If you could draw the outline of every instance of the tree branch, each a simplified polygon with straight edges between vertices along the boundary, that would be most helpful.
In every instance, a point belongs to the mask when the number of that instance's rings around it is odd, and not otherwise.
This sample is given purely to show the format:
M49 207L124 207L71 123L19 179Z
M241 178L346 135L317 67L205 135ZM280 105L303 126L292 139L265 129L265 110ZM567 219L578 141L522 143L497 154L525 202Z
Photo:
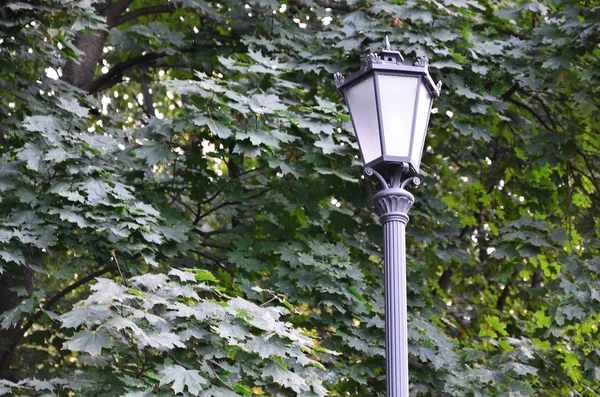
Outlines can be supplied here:
M117 0L113 5L109 6L106 10L106 14L108 25L110 26L112 21L120 16L129 6L134 0Z
M549 131L554 131L541 117L529 106L521 102L516 100L511 97L507 97L509 98L505 98L505 100L518 106L526 110L536 119Z
M214 263L221 268L229 273L232 277L233 278L235 278L235 275L232 270L227 267L223 262L225 262L218 258L206 253L196 250L190 250L195 254L205 258Z
M152 115L149 117L151 117L155 115L155 111L153 97L151 93L150 92L150 88L147 83L143 81L141 84L142 91L144 100L144 104L146 111L147 114Z
M167 52L160 52L156 53L151 53L132 58L128 60L119 63L110 68L108 72L98 77L91 82L87 91L91 94L110 87L120 82L126 70L138 66L148 66L155 60L167 56Z
M220 204L212 208L197 218L197 221L199 221L207 216L223 207L231 205L241 205L246 203L247 206L247 201L258 197L268 192L269 190L270 189L265 189L260 192L251 196L249 196L246 200L246 202L236 201L227 201Z
M125 14L121 15L117 17L108 24L109 28L115 27L135 19L142 16L156 14L164 13L168 13L175 12L176 8L175 4L171 3L167 5L151 6L134 10Z
M500 97L504 100L508 100L517 89L519 89L519 82L515 82L511 88L505 93Z
M16 348L27 331L42 317L44 311L48 310L61 299L70 292L83 285L89 282L95 278L109 271L110 267L107 266L96 271L83 278L80 279L62 290L50 298L42 307L42 309L38 310L33 316L21 329L14 339L12 343L6 352L10 357Z
M67 287L49 299L43 306L43 310L48 310L63 297L75 289L91 281L95 278L109 271L111 267L107 266L102 268L97 271L92 273L85 277L80 279ZM42 314L39 312L35 314L39 316L33 318L39 318Z
M502 312L505 306L507 298L508 298L510 293L509 288L509 287L511 283L510 282L505 285L505 286L496 304L496 308L500 311Z

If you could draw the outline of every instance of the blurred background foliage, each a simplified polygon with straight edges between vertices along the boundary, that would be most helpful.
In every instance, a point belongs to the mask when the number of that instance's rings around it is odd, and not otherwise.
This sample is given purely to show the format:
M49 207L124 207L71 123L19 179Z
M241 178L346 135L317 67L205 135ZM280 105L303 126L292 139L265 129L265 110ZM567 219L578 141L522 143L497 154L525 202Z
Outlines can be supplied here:
M367 53L380 50L386 34L408 63L427 55L433 78L445 82L441 98L435 102L423 160L423 173L408 227L410 384L412 396L597 396L600 391L598 215L600 200L599 168L600 2L561 0L539 2L479 0L369 1L256 0L106 1L36 0L27 2L5 1L0 7L0 313L0 395L55 396L119 396L384 395L382 231L369 204L369 185L363 178L348 113L333 85L332 74L357 71Z

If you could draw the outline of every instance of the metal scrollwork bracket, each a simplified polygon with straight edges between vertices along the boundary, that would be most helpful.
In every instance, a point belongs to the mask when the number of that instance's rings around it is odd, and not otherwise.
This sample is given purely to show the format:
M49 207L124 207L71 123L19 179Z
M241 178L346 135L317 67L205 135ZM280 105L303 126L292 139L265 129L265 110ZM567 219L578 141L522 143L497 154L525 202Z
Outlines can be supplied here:
M415 175L409 173L409 165L402 163L390 169L388 176L389 182L386 179L382 174L372 168L368 167L364 168L364 173L367 177L374 178L378 181L381 187L381 190L392 189L398 189L396 188L404 189L411 181L418 187L420 184L420 179Z

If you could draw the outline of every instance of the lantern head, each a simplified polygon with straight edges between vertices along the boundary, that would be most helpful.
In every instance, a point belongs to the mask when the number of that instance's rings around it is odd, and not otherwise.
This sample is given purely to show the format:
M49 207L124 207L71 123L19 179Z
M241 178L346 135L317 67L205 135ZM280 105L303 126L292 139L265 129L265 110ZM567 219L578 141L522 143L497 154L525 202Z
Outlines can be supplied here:
M344 97L349 110L360 149L364 166L376 169L383 168L388 164L404 163L410 167L412 173L418 174L433 98L440 97L441 81L436 85L429 74L427 57L420 58L411 66L403 64L403 56L397 51L393 51L386 36L383 50L378 54L369 54L366 58L364 68L345 79L340 73L334 74L336 85Z

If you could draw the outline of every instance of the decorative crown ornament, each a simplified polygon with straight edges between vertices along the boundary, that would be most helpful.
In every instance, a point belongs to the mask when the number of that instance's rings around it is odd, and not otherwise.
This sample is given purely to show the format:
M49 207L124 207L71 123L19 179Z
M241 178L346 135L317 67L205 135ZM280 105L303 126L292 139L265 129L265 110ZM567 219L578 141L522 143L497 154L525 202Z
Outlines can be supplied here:
M376 54L375 53L371 53L367 55L365 59L365 66L368 66L372 64L379 64L383 63L381 58Z
M338 72L337 71L334 75L334 80L337 88L339 88L343 83L345 79L342 73Z
M427 57L420 57L414 62L414 66L424 67L427 68L429 64L429 61Z

